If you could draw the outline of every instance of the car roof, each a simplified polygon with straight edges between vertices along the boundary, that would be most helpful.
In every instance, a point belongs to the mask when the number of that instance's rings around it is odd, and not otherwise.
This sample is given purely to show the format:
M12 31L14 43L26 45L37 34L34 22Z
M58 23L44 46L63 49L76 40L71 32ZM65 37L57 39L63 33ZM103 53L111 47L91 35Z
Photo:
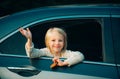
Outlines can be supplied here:
M43 7L35 9L28 10L16 13L5 17L0 19L0 39L1 39L6 36L6 35L11 33L18 29L18 28L26 25L39 20L39 21L43 21L51 19L55 19L59 17L60 18L65 18L65 16L70 16L68 17L77 16L75 17L82 15L80 16L86 15L83 17L91 17L87 15L91 15L95 17L101 16L104 17L108 17L111 15L109 14L116 15L120 15L120 7L118 6L102 5L104 6L94 5L85 5L87 6L83 5L82 6L78 5L70 5L68 6L59 6Z

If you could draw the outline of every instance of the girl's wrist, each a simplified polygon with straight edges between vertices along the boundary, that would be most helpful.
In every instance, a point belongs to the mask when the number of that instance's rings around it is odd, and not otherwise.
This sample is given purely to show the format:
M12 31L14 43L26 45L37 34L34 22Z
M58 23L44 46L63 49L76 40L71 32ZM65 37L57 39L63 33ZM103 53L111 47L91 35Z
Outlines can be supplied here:
M32 39L31 38L27 38L28 43L29 42L32 42Z
M67 62L63 62L63 66L67 66L69 64Z
M32 39L27 39L27 44L28 48L32 47Z

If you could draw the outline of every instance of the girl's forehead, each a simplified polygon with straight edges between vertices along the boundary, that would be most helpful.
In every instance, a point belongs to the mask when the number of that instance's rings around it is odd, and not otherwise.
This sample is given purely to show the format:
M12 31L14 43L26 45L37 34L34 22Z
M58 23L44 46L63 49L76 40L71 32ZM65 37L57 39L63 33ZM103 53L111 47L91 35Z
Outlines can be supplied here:
M55 31L48 34L49 39L50 38L59 38L57 37L61 38L64 38L64 36L60 33Z
M50 35L61 35L64 36L62 34L57 31L51 31Z

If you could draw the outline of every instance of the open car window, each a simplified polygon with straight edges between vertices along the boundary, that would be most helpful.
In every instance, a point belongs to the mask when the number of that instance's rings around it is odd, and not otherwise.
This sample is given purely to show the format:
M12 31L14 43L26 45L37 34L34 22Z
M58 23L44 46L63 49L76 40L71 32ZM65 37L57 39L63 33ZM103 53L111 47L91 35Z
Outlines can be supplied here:
M87 60L96 61L103 61L102 58L102 45L101 26L100 22L96 19L75 19L77 20L73 19L74 20L70 19L72 20L61 20L49 22L41 24L36 25L32 27L31 26L31 30L33 34L33 41L35 45L36 48L41 48L45 46L44 43L44 37L46 32L48 28L53 27L58 27L62 28L66 31L68 38L68 45L67 49L69 50L80 51L85 55L85 59Z
M85 56L85 60L92 61L97 61L101 62L103 61L102 42L102 19L98 19L92 18L94 19L87 18L89 19L66 19L54 20L41 23L33 24L35 25L29 26L29 27L33 35L33 43L34 43L36 48L41 48L45 47L45 43L44 39L46 31L51 27L58 27L62 28L66 31L68 38L68 45L67 49L69 50L78 51L82 52ZM0 43L0 52L3 53L7 54L22 55L26 55L25 51L25 47L26 38L23 36L18 32L19 33L17 33L13 35L2 43L1 45Z

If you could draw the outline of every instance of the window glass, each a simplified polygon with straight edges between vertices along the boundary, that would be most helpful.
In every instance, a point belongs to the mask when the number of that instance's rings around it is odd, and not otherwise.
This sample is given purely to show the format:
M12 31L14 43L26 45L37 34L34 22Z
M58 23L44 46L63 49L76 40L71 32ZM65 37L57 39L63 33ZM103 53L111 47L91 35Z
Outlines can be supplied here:
M25 50L25 41L26 41L24 37L19 33L19 32L15 34L10 37L4 41L0 44L0 52L4 54L8 54L19 55L26 55Z

